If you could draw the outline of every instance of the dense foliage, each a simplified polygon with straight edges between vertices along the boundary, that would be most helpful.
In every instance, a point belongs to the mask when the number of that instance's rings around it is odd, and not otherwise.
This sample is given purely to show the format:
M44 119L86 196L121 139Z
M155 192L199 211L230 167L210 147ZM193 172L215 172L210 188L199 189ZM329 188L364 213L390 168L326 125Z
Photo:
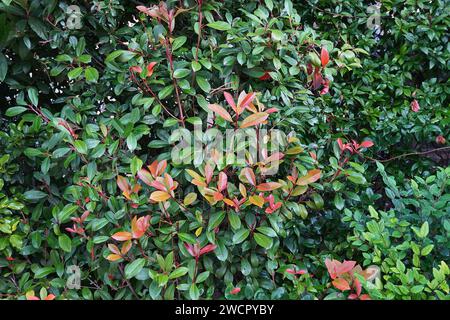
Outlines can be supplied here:
M88 1L0 0L0 296L5 299L449 299L450 214L450 158L449 57L448 31L450 9L445 0L387 0L370 5L363 1L224 0L136 1L100 0ZM236 143L222 154L218 151L217 138L233 132ZM242 140L241 132L257 132ZM261 151L256 158L248 149ZM193 150L193 141L203 152ZM234 156L243 150L243 159Z

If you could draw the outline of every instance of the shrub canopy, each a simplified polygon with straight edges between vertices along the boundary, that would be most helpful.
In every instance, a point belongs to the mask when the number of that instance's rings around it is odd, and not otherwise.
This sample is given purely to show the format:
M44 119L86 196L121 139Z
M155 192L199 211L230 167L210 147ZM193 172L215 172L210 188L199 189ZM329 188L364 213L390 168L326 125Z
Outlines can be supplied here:
M448 299L450 210L449 125L449 9L445 1L384 1L370 5L363 1L193 0L142 3L138 1L109 1L1 0L0 5L0 261L0 296L16 299ZM233 150L220 151L215 143L229 133L237 139Z

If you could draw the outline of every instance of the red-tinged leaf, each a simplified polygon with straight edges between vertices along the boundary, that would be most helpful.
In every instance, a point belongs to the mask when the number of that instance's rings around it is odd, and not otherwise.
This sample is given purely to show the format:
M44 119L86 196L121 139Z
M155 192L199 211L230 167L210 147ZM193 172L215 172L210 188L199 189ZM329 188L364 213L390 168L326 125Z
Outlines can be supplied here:
M122 176L118 175L120 176L117 176L117 184L119 188L121 191L129 194L130 192L130 187L126 178Z
M227 198L224 198L223 201L224 202L228 205L234 207L235 205L233 201Z
M213 195L215 201L219 201L223 200L224 195L223 197L222 193L218 192L215 192Z
M279 111L279 109L275 108L270 108L264 111L269 114L274 113Z
M248 93L242 100L239 105L240 109L242 110L250 104L254 99L256 97L256 93L252 92L250 93Z
M169 190L173 190L177 187L176 186L173 179L169 174L165 173L164 176L164 181L167 186L168 186Z
M193 245L188 243L184 243L184 245L186 249L189 253L190 255L191 253L191 256L195 257L196 255L196 251L195 253L194 247Z
M356 261L348 261L344 260L339 266L338 264L336 271L337 269L338 274L342 274L350 272L355 266L356 265Z
M357 299L359 297L355 294L350 294L348 297L348 299L353 300Z
M155 65L157 64L156 62L152 62L148 64L147 67L147 77L151 77L153 73Z
M132 238L132 234L129 232L118 232L113 235L112 234L112 238L118 241L124 241L131 240Z
M144 169L140 169L137 173L139 179L145 183L145 184L150 186L152 182L153 181L152 176L150 172Z
M171 197L169 193L162 191L154 191L150 196L150 200L154 201L155 202L163 202L167 200Z
M259 112L249 116L242 121L240 125L240 128L245 128L258 125L265 121L268 118L269 114L265 112Z
M34 296L27 296L27 300L40 300L38 297Z
M218 183L218 190L221 192L227 188L227 184L228 184L227 180L227 176L224 172L220 172L219 174Z
M284 154L280 152L275 152L277 153L274 153L270 156L265 159L264 161L265 163L269 163L274 161L278 161L282 159L284 156Z
M304 176L299 178L298 179L296 183L296 184L300 186L304 186L314 182L320 179L321 175L321 170L317 169L313 169L313 170L308 171L307 175Z
M207 245L201 249L199 254L200 256L204 254L208 253L215 250L217 246L213 244L209 244Z
M239 293L241 290L242 289L238 287L234 287L236 288L233 288L230 292L231 295L235 295Z
M122 257L120 255L114 254L110 254L105 258L108 260L113 262L121 259Z
M217 104L209 104L208 107L209 109L220 116L225 120L229 122L232 122L232 120L231 116L224 108Z
M209 184L212 178L213 174L213 169L209 163L208 162L205 166L205 170L204 168L205 173L206 183Z
M360 144L360 147L367 148L371 147L375 144L372 141L368 140L364 141Z
M125 242L122 246L120 254L124 255L130 250L132 246L132 242L129 240Z
M243 174L247 180L251 185L256 186L256 178L252 168L247 167L243 169L242 168L241 174Z
M335 279L337 275L336 272L336 262L339 262L335 260L331 260L327 258L325 261L325 264L327 268L329 274L332 279Z
M364 294L360 296L359 299L362 300L371 300L370 296L368 294Z
M166 192L167 190L166 186L160 181L156 180L155 180L151 182L150 185L151 186L161 191ZM159 177L158 179L160 179Z
M329 55L328 50L324 47L322 47L321 54L321 59L322 67L324 67L328 64L329 60Z
M350 286L347 280L346 280L342 278L338 278L334 280L333 281L332 283L334 287L342 291L350 290Z
M120 254L120 251L118 247L114 244L108 244L108 248L111 252L116 254Z
M420 106L417 100L415 99L411 102L410 106L412 111L415 112L419 112L420 108Z
M256 189L259 191L263 191L261 192L267 191L271 191L280 188L282 185L280 183L274 182L268 182L266 183L262 183L256 186Z
M137 73L141 73L142 72L142 68L139 66L132 66L131 68L130 66L130 71Z
M53 294L48 294L50 295L46 295L48 296L43 299L49 301L56 299L55 298L57 297Z
M238 113L236 105L232 95L230 93L226 92L224 92L224 95L227 102L231 107L234 111L234 112Z

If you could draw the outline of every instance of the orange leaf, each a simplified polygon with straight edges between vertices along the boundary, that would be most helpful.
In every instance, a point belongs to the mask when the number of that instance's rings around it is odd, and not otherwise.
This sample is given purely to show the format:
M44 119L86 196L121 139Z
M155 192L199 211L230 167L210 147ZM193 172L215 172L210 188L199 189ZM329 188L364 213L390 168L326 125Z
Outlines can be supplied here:
M320 179L321 175L321 170L317 169L312 170L308 171L307 175L304 176L299 178L296 183L296 184L300 186L304 186L314 182Z
M250 202L251 203L261 208L263 207L264 203L264 198L260 197L262 196L254 195L249 198Z
M271 191L280 188L282 185L280 183L274 182L269 182L265 183L262 183L257 186L256 187L258 191Z
M210 110L216 113L222 117L225 120L229 122L232 122L232 120L231 116L224 108L217 104L209 104L208 107Z
M122 258L120 255L115 254L111 254L107 256L106 259L110 261L116 261Z
M168 192L158 191L154 191L150 196L150 200L157 202L162 202L167 200L170 198L170 194L166 193Z
M254 114L253 114L244 119L241 123L240 128L245 128L258 125L265 121L268 117L270 115L265 112L259 112Z
M113 235L112 234L112 238L118 241L126 241L132 239L132 234L129 232L118 232Z
M342 291L350 290L350 286L346 279L340 278L336 278L338 279L333 280L332 284L338 289Z

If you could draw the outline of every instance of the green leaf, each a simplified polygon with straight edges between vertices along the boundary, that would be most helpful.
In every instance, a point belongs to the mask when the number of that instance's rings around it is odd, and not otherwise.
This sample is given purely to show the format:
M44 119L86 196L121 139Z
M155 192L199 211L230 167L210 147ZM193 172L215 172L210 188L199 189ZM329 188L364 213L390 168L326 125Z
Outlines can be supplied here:
M143 162L141 159L136 156L135 155L131 161L130 166L131 171L133 175L137 175L135 174L142 168Z
M159 99L164 99L170 95L174 89L172 85L171 85L164 87L158 94Z
M170 273L169 278L170 280L178 278L183 276L187 273L189 269L185 267L180 267L174 270L174 271Z
M341 195L338 193L337 193L334 198L334 203L335 207L339 210L341 210L343 209L345 204L343 199Z
M233 239L232 239L234 244L238 244L242 242L248 237L250 233L249 230L244 228L239 230L233 235Z
M195 283L191 284L189 291L189 295L192 300L198 300L200 295L198 287L194 284Z
M264 234L272 238L277 237L277 235L275 231L271 228L270 227L266 227L262 226L264 227L259 227L255 230L257 230L263 234Z
M87 67L85 71L85 77L87 81L88 82L92 82L96 83L97 82L99 77L99 73L98 73L97 69L96 69L92 67Z
M199 72L197 71L201 70L202 67L200 63L196 61L192 61L191 65L192 69L195 72Z
M87 154L88 152L87 145L84 141L80 140L75 140L74 142L74 146L77 152L81 153L82 154Z
M72 69L72 70L68 72L68 76L69 80L72 80L77 78L82 74L83 70L83 68L82 67L78 67L74 69Z
M428 235L429 231L429 225L427 221L425 222L424 222L420 229L420 236L421 238L425 238Z
M34 277L34 278L39 279L43 278L52 273L55 272L55 268L53 267L42 267L44 268L40 268L34 271L35 276Z
M130 279L136 276L142 269L145 265L146 261L144 258L140 258L126 265L125 270L125 277L126 279Z
M199 86L205 93L209 93L211 89L211 87L208 81L204 78L200 76L197 76L196 79L196 81Z
M5 79L7 74L8 68L8 63L6 58L1 52L0 55L0 82L3 82Z
M220 224L223 220L225 216L225 212L224 211L220 211L222 212L219 212L212 214L209 220L208 229L208 231L210 231L220 225Z
M207 25L208 27L221 31L227 31L231 29L231 25L229 23L222 21L214 21L216 22L208 23Z
M72 243L70 238L65 234L58 236L58 242L61 249L66 252L71 252L72 248Z
M24 193L24 195L25 199L30 200L39 200L44 198L47 197L47 194L41 191L36 190L32 190Z
M8 108L5 114L6 116L11 117L15 116L24 112L28 110L26 107L19 106Z
M421 254L422 256L426 256L433 250L434 246L435 245L431 244L429 245L428 245L421 250Z
M257 244L266 249L268 249L271 247L273 242L271 238L267 236L260 233L254 233L254 238Z
M185 36L179 36L173 41L172 46L172 51L175 51L183 46L187 40L187 37Z
M137 141L136 137L132 132L127 138L126 140L127 146L130 151L134 151L136 149L137 145Z
M185 77L189 75L192 72L188 69L181 68L183 69L178 69L174 71L174 76L176 79L180 79Z
M29 88L27 91L28 97L30 101L34 106L38 106L38 101L39 103L38 96L38 92L36 88Z

